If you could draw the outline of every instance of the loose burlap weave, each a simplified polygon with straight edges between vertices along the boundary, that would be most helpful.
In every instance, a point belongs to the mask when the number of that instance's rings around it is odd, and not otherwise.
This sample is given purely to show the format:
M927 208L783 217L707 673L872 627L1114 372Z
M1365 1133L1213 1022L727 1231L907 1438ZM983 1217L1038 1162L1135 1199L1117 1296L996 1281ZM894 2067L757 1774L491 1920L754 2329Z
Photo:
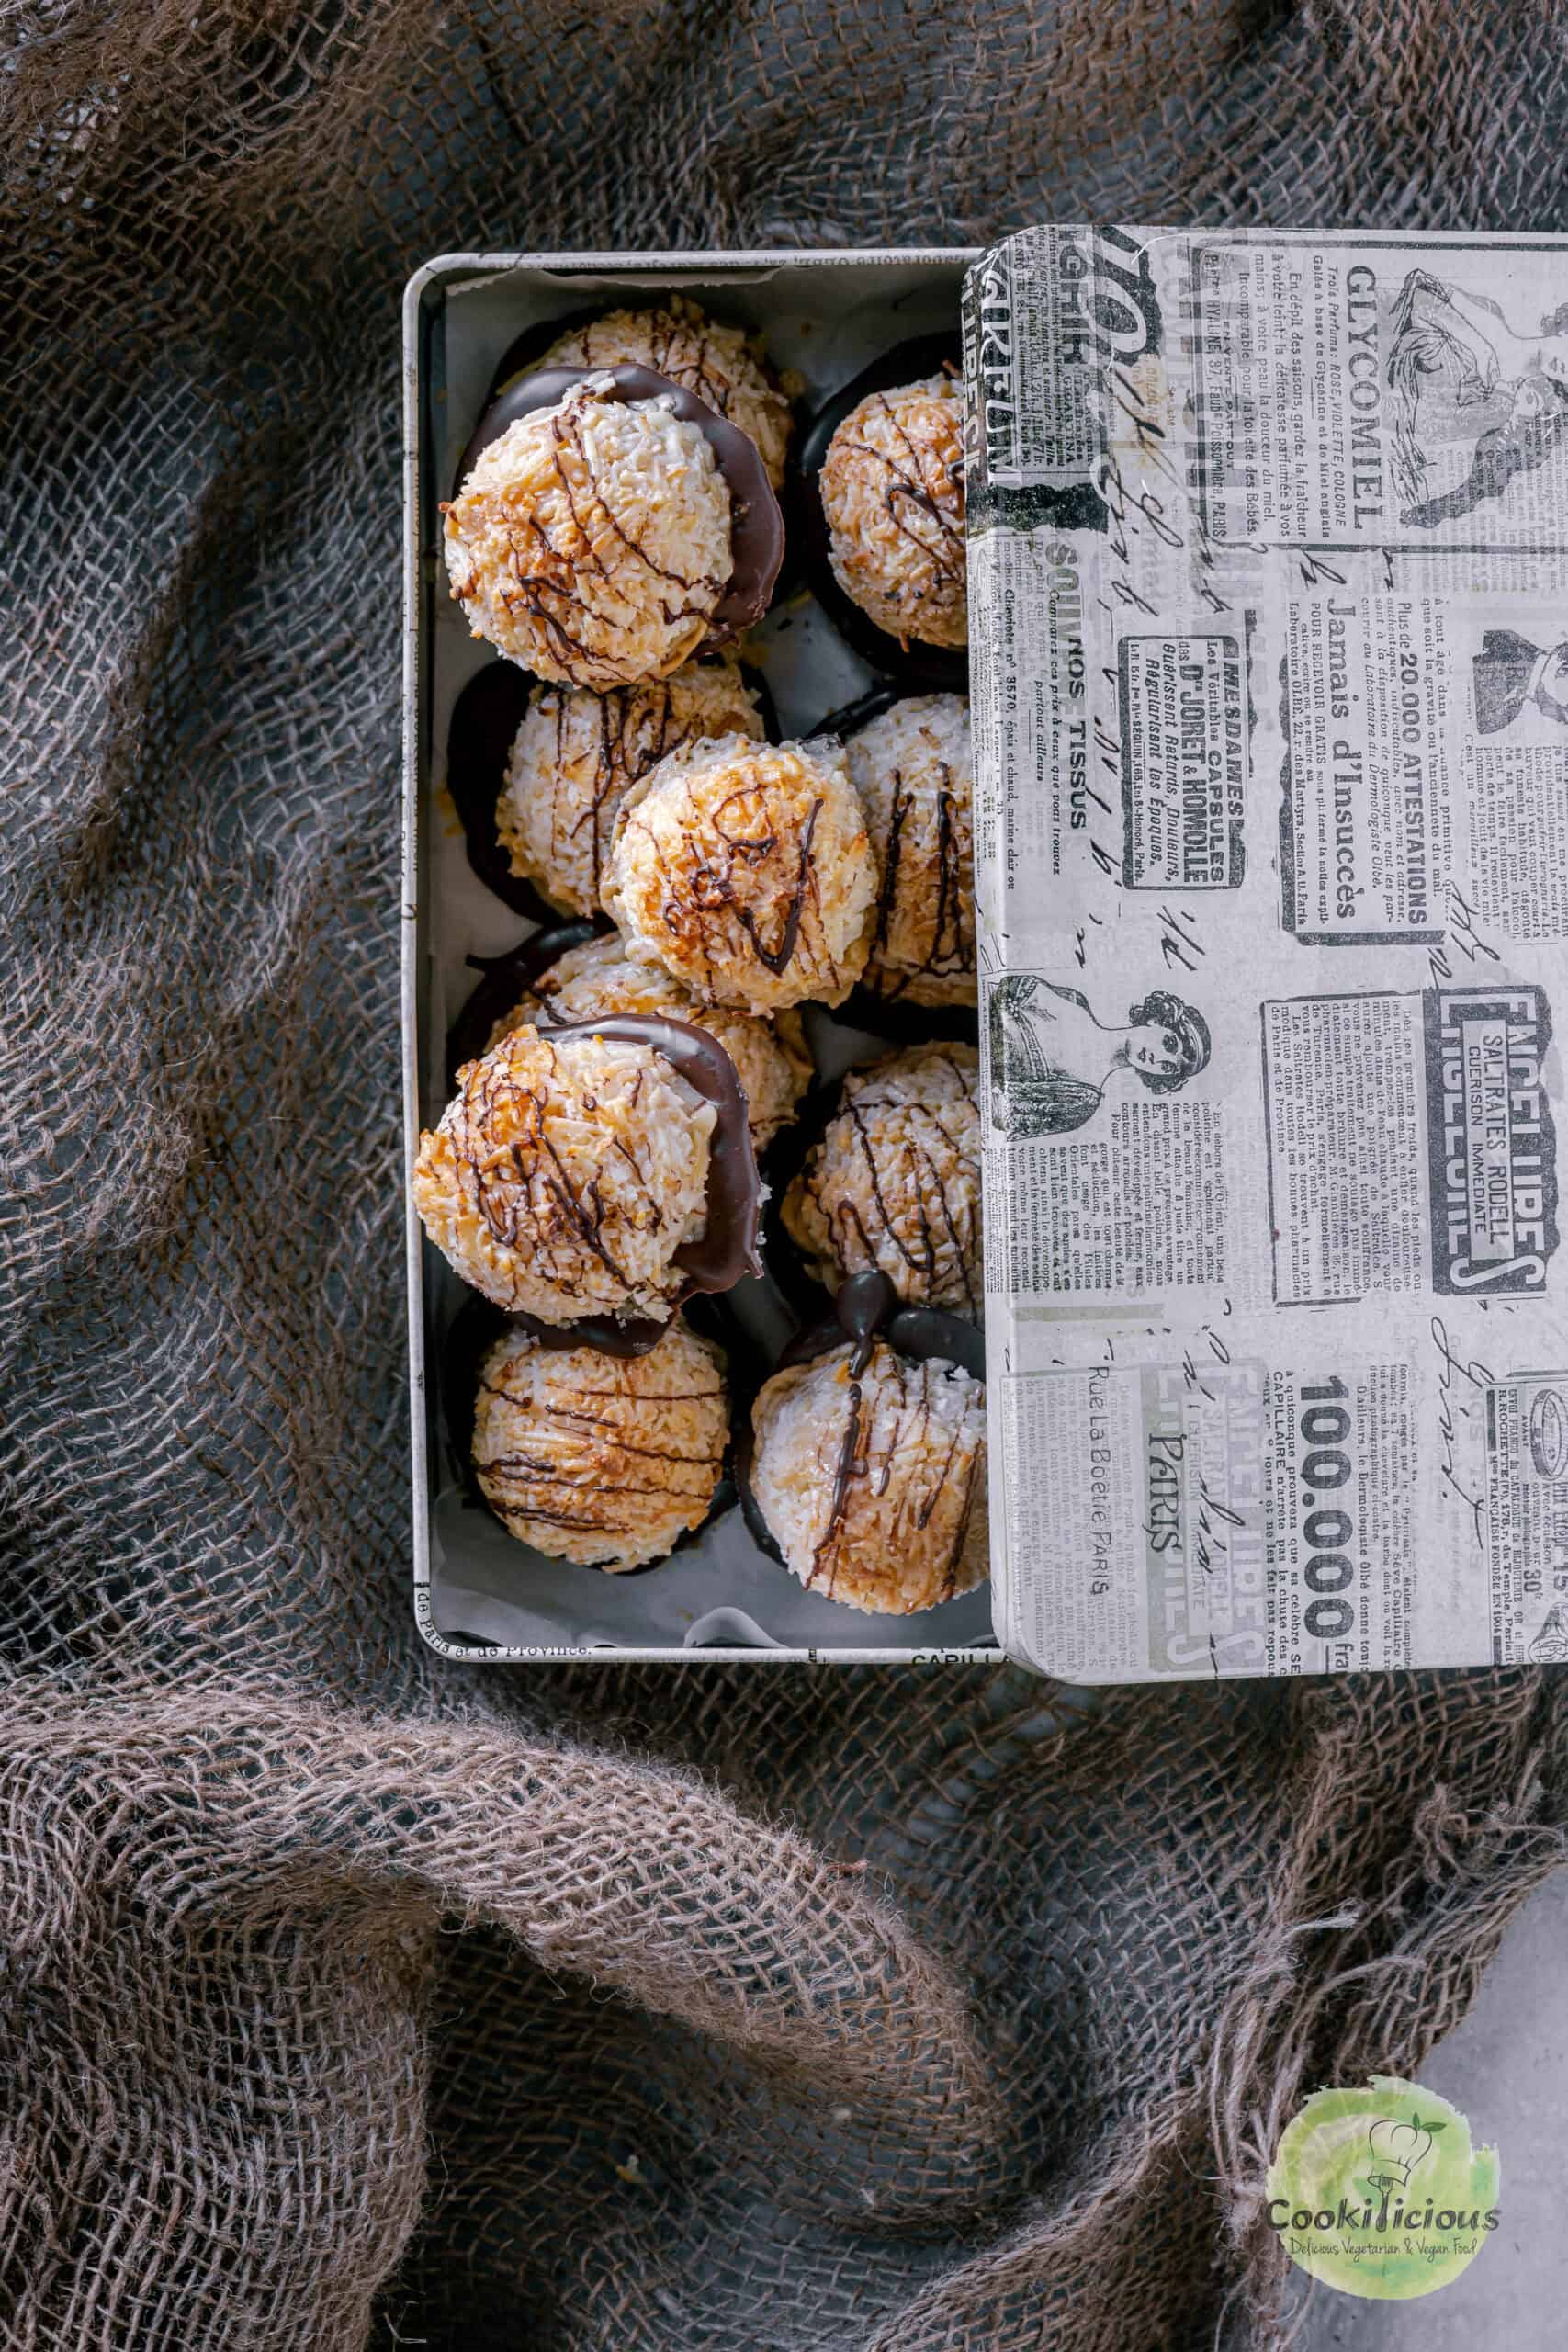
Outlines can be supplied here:
M412 0L13 0L4 79L6 842L4 1036L5 1998L0 2009L0 2340L6 2346L248 2352L416 2343L621 2352L1011 2352L1274 2343L1291 2302L1258 2199L1278 2120L1316 2082L1411 2068L1463 2007L1514 1905L1563 1855L1566 1706L1534 1673L1117 1695L1086 1721L1015 1672L455 1670L422 1649L409 1610L397 1093L398 293L412 265L445 247L973 240L1042 217L1568 227L1563 23L1555 6L1419 0L1289 10L1265 0L657 0L431 7Z

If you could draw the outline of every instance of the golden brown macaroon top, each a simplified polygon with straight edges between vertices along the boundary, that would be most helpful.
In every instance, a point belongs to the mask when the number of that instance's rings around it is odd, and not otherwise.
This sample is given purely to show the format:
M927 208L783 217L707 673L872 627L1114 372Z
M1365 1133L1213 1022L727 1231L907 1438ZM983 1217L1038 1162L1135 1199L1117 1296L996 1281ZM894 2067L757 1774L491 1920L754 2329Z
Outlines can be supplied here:
M750 1481L756 1504L792 1570L807 1589L870 1613L906 1615L936 1606L979 1585L988 1573L984 1385L954 1364L910 1361L879 1340L858 1374L851 1343L774 1374L759 1394L752 1413L753 1448Z
M651 1046L604 1040L581 1029L554 1035L525 1025L458 1072L458 1091L434 1131L423 1134L412 1181L416 1207L430 1238L463 1279L504 1308L559 1325L594 1315L667 1319L683 1282L673 1254L705 1232L707 1180L716 1113Z
M913 640L952 650L967 646L967 622L961 385L952 378L938 376L911 385L870 394L845 418L833 435L821 469L818 489L829 530L831 568L844 593L882 629L903 643Z
M692 658L709 635L733 569L730 491L699 425L673 414L670 398L626 401L606 395L607 378L579 381L556 405L522 415L481 452L445 514L445 553L453 591L476 634L544 679L603 690L669 675Z
M772 746L733 737L689 747L660 763L623 801L605 880L603 902L637 957L660 963L698 1000L768 1013L808 1001L840 1003L863 971L873 923L877 874L863 817L840 743L831 739Z
M621 1359L590 1348L551 1349L520 1329L501 1336L481 1366L471 1453L481 1490L511 1534L546 1555L617 1573L665 1558L683 1532L698 1528L709 1509L723 1469L728 1434L728 1404L723 1353L678 1319L647 1354Z

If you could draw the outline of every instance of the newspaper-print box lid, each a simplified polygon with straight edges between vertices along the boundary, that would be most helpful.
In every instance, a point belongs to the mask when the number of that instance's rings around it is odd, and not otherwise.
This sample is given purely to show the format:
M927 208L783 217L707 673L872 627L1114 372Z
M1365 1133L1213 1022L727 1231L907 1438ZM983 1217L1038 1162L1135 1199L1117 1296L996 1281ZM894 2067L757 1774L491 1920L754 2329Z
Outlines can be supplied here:
M1559 1232L1560 1027L1568 1008L1568 243L1551 239L1043 228L1015 236L974 265L964 288L969 558L986 1134L987 1337L996 1623L1005 1647L1050 1673L1090 1682L1568 1659L1568 1268Z

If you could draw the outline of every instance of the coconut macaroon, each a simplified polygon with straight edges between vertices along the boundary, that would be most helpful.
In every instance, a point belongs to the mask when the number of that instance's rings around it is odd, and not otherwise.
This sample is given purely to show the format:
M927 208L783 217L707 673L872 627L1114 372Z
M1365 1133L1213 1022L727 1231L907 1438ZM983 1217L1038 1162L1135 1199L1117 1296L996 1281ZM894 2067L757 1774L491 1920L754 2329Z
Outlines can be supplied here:
M611 1041L584 1029L548 1035L525 1025L458 1073L458 1091L434 1132L423 1134L412 1179L415 1204L427 1233L461 1278L502 1307L558 1326L594 1315L667 1320L686 1283L674 1253L705 1236L714 1108L650 1044Z
M667 398L625 400L607 376L582 378L556 404L522 414L481 451L445 514L445 553L451 585L476 634L545 679L601 690L670 675L688 661L708 636L732 571L730 489L698 424L675 415Z
M819 494L829 530L831 568L843 592L884 631L897 639L958 650L967 645L961 384L940 375L894 390L873 392L852 411L831 437L819 476Z
M984 1298L977 1052L964 1045L929 1045L898 1052L845 1077L839 1107L787 1191L781 1212L785 1228L829 1291L852 1275L873 1272L886 1273L902 1303L978 1317Z
M874 915L877 867L841 745L831 738L772 746L734 736L684 748L659 764L623 799L602 899L635 956L661 964L700 1001L765 1013L811 1001L841 1003L863 970Z
M665 756L691 741L738 734L761 741L765 731L759 705L732 659L685 667L671 677L600 693L558 684L536 692L514 738L495 813L497 833L514 874L536 882L554 906L574 914L598 913L603 867L616 814L627 789Z
M753 1147L760 1153L794 1114L795 1105L810 1082L814 1067L796 1012L784 1012L774 1023L730 1008L699 1006L668 971L632 958L619 935L608 935L570 949L547 967L513 1010L497 1023L490 1043L531 1022L540 1027L582 1023L617 1013L664 1015L702 1029L716 1039L731 1058L746 1097Z
M646 367L691 391L749 436L758 447L775 492L782 488L792 423L790 401L763 359L758 342L739 330L710 320L694 301L673 295L657 308L639 311L622 310L570 330L550 345L536 366L570 365L597 368L627 362Z
M622 1358L589 1347L550 1348L525 1330L507 1331L491 1349L480 1370L472 1435L472 1458L479 1487L509 1533L545 1555L615 1573L664 1559L682 1533L703 1523L721 1476L728 1433L728 1403L722 1352L678 1320L645 1355Z
M881 872L875 926L863 984L882 998L930 1008L977 1002L973 865L973 770L967 699L958 695L904 698L847 740L846 752Z
M879 1339L858 1374L852 1341L773 1374L753 1404L750 1483L754 1501L792 1571L806 1587L867 1612L902 1615L926 1610L976 1587L987 1575L985 1385L956 1364L910 1359Z

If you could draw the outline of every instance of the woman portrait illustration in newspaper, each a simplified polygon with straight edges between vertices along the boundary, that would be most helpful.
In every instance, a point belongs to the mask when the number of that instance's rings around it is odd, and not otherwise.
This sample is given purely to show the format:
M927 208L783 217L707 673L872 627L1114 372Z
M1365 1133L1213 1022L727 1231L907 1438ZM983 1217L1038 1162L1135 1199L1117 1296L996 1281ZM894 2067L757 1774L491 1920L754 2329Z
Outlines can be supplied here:
M1402 522L1427 530L1502 498L1514 476L1539 469L1568 435L1568 304L1544 319L1535 334L1517 332L1495 300L1417 268L1409 273L1393 308L1393 340L1385 372L1396 404L1391 458L1404 503ZM1499 413L1477 436L1467 475L1442 493L1428 496L1427 453L1423 444L1423 405L1432 393L1455 409L1497 407Z
M1484 736L1504 732L1523 716L1537 712L1558 726L1568 726L1568 639L1544 649L1510 628L1487 629L1481 652L1472 659L1477 731Z
M1004 978L990 991L987 1012L993 1125L1014 1141L1075 1130L1091 1120L1119 1072L1131 1071L1156 1094L1174 1093L1208 1065L1211 1050L1210 1032L1202 1014L1173 991L1156 989L1131 1007L1126 1025L1102 1024L1080 990L1023 972Z

